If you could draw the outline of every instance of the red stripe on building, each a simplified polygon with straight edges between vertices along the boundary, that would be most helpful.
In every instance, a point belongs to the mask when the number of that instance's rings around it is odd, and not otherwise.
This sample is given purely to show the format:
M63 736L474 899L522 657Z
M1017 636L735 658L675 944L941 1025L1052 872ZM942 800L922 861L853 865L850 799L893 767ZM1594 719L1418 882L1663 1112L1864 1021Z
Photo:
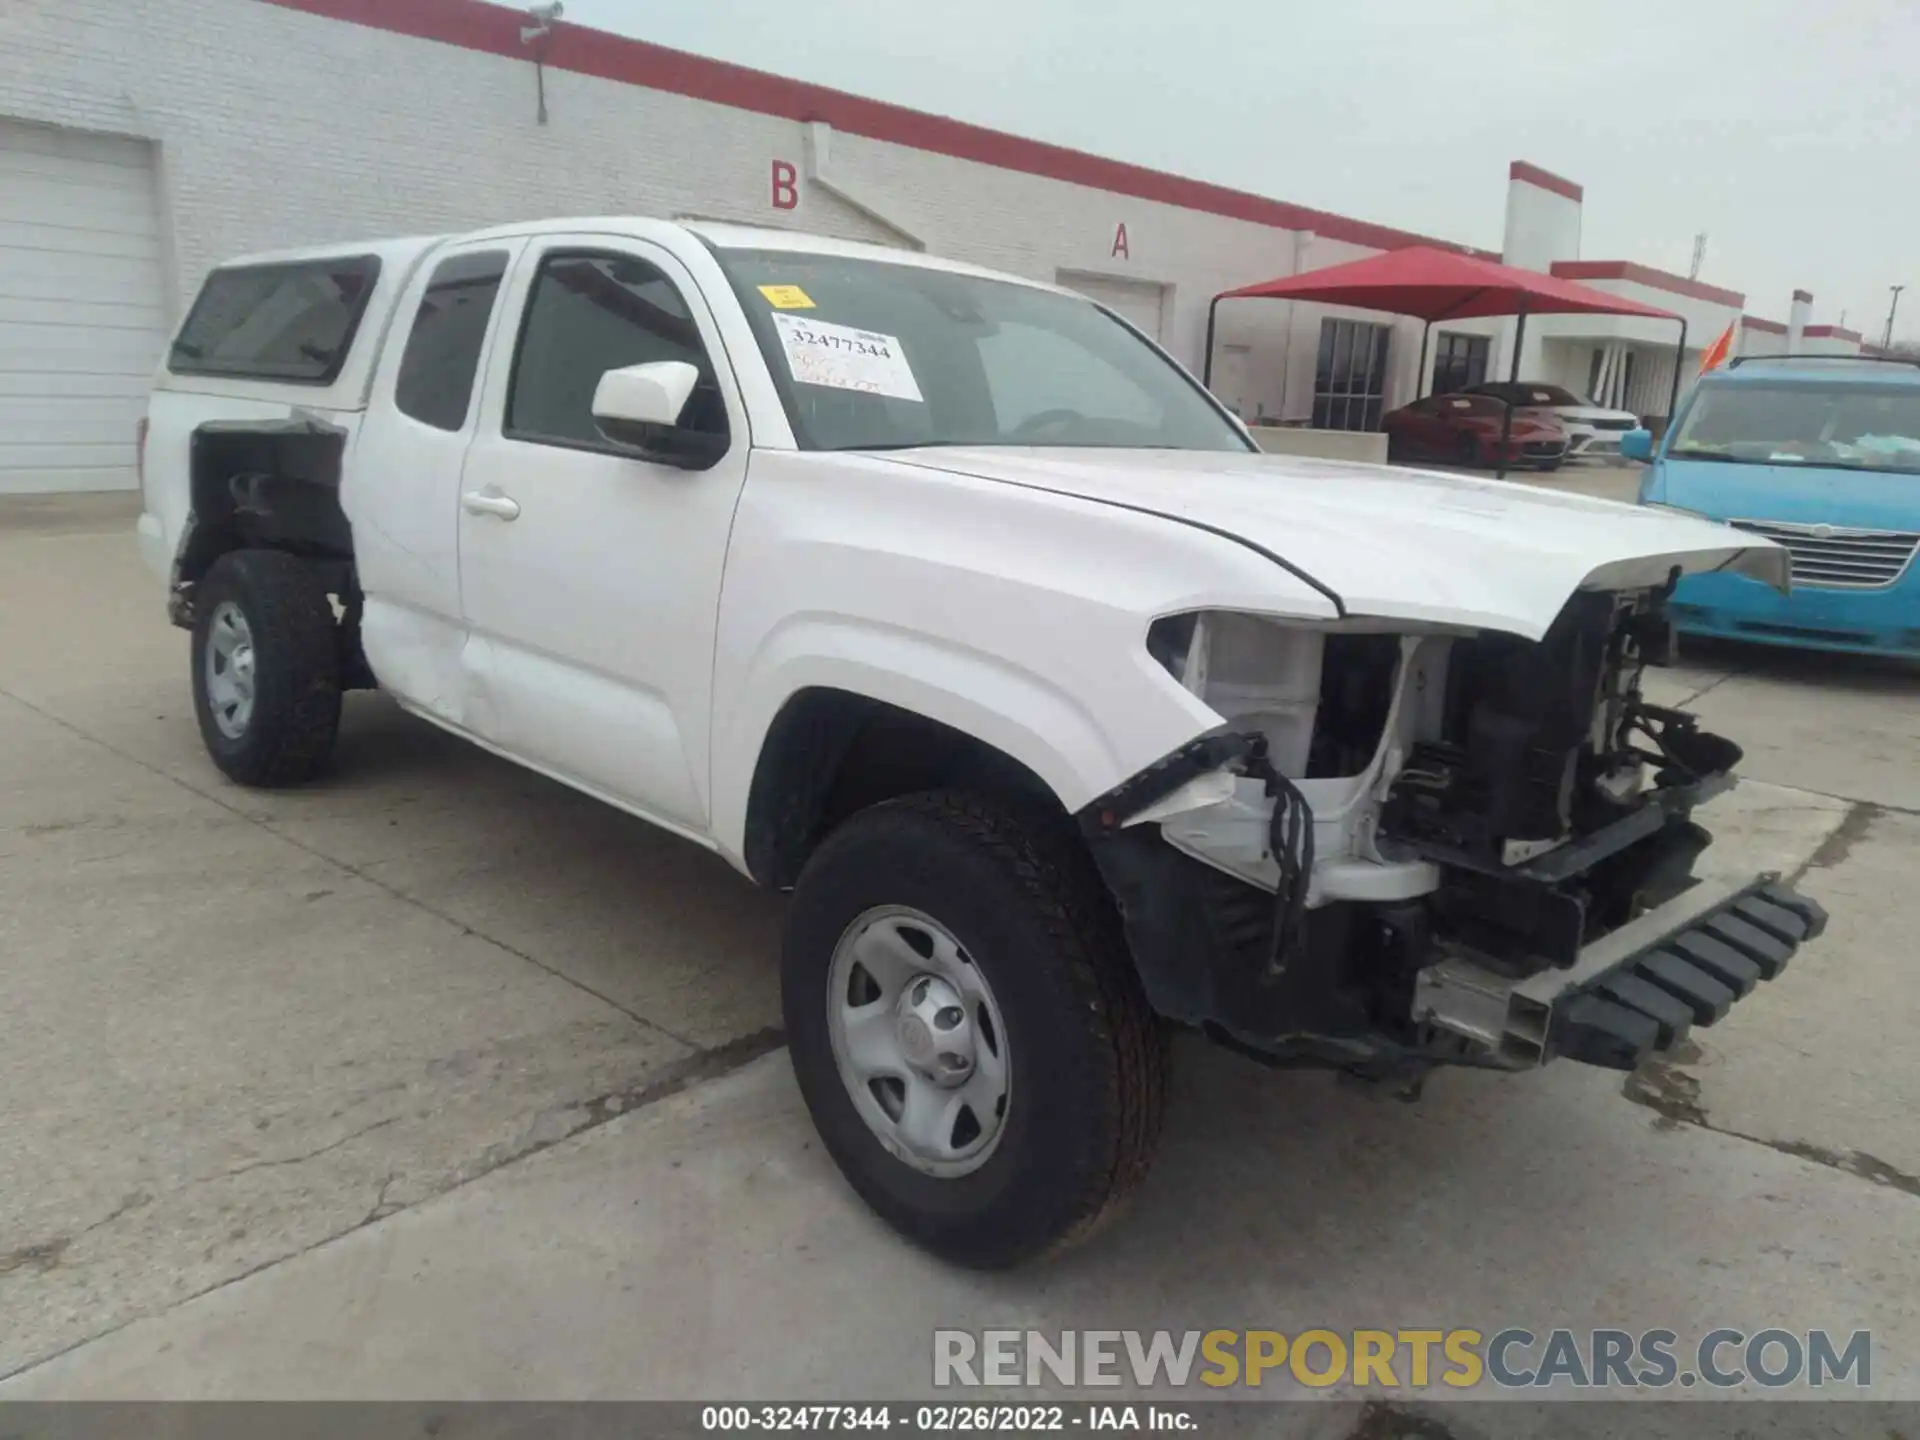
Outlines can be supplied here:
M1782 335L1788 334L1788 326L1779 323L1753 316L1743 316L1741 321L1742 329L1752 330Z
M800 122L823 121L844 132L960 159L1282 229L1307 232L1383 251L1424 244L1471 255L1474 248L1166 173L564 22L555 26L545 64L554 68ZM265 0L283 8L513 59L532 60L519 35L526 14L476 0Z
M1553 263L1550 273L1558 277L1586 281L1606 279L1628 281L1668 292L1737 307L1744 305L1744 295L1630 262L1618 261L1562 261Z
M1802 331L1804 338L1831 338L1858 343L1862 338L1861 333L1831 325L1809 325Z
M1509 166L1510 179L1519 180L1577 202L1583 201L1583 186L1527 162L1515 160Z

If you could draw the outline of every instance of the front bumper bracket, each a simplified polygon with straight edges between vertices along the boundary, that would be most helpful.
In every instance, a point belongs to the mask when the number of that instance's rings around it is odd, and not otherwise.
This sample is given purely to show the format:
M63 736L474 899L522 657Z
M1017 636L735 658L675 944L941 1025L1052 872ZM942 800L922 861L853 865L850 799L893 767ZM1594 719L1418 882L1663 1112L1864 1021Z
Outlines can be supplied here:
M1572 966L1513 981L1487 971L1465 957L1452 957L1422 972L1416 989L1415 1016L1498 1048L1501 1064L1520 1069L1560 1057L1628 1071L1648 1055L1679 1043L1693 1025L1711 1026L1760 982L1776 978L1801 944L1822 934L1828 919L1822 907L1767 873L1744 882L1704 882L1583 948Z

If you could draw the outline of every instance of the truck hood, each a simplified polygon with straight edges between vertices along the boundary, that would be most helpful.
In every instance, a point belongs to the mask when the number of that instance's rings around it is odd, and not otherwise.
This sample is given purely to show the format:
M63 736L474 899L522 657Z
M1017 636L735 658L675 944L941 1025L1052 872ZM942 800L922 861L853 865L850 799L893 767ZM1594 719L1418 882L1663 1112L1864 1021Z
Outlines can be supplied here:
M1334 597L1345 614L1494 629L1538 639L1578 588L1623 589L1663 583L1676 566L1686 573L1728 569L1786 589L1789 557L1772 542L1705 520L1523 485L1393 467L1275 455L1149 450L931 446L886 456L901 465L958 474L1150 513L1221 534L1263 552Z

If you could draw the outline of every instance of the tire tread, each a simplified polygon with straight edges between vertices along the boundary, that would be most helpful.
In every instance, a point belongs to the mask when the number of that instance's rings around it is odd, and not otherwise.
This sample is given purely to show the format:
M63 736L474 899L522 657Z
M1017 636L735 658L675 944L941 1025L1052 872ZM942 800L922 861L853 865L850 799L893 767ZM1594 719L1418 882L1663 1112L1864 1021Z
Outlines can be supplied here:
M866 813L869 824L908 814L955 835L1016 884L1038 918L1076 1006L1084 1005L1090 1034L1112 1061L1100 1078L1095 1113L1086 1116L1085 1133L1102 1137L1102 1164L1078 1178L1076 1192L1050 1194L1044 1207L1020 1218L1029 1233L1003 1236L988 1251L951 1257L983 1267L999 1267L1057 1253L1087 1239L1101 1228L1147 1173L1160 1135L1167 1083L1168 1056L1165 1029L1153 1013L1135 972L1116 908L1091 859L1063 817L1034 805L1010 804L1001 797L951 790L918 793L885 802ZM821 848L823 853L842 837L835 835Z
M231 779L253 787L281 787L308 781L324 767L332 752L340 717L341 693L336 622L326 590L303 559L281 551L243 548L220 557L198 588L195 609L208 617L223 599L235 599L246 609L256 651L256 691L253 728L240 745L219 746L203 692L201 643L194 650L196 708L214 760Z

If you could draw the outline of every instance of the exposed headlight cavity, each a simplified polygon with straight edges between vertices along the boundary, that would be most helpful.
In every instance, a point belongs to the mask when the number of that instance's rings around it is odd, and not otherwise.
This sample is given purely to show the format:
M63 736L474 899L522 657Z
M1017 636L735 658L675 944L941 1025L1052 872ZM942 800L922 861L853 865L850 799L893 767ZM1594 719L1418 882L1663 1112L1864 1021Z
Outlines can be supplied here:
M1386 723L1399 661L1400 637L1389 633L1346 633L1289 624L1266 617L1235 612L1209 611L1165 617L1150 627L1148 650L1171 675L1236 729L1257 729L1267 737L1270 760L1281 774L1299 778L1356 774L1371 760Z
M1149 647L1184 686L1238 729L1257 729L1267 736L1269 758L1281 775L1305 775L1322 684L1323 635L1317 631L1289 627L1259 616L1216 611L1170 618L1157 623L1149 637Z

